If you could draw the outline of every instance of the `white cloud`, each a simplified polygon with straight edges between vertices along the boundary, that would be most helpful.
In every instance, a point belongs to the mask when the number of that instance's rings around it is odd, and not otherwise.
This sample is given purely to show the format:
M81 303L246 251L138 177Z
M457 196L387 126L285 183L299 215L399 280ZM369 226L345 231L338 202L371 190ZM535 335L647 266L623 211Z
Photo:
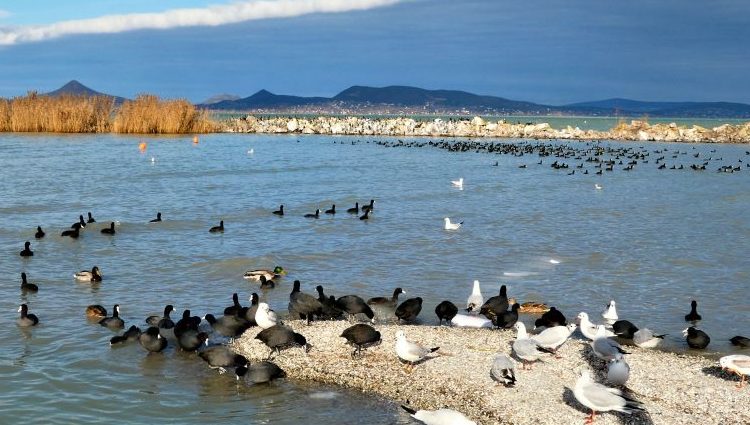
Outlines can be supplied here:
M370 9L395 4L402 0L259 0L255 1L240 1L228 4L210 6L203 8L194 8L174 9L156 13L140 13L117 15L111 15L88 19L62 21L46 25L9 27L0 28L0 45L9 45L46 40L74 34L104 34L149 29L165 29L194 26L216 26L254 20L292 17L315 13L331 13ZM0 18L4 11L0 10Z

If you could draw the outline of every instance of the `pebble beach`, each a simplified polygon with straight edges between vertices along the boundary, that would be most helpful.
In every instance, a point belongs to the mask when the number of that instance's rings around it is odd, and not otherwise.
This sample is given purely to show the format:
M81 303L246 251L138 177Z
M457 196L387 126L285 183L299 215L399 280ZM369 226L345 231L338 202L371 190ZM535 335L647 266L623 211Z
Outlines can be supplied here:
M575 400L572 389L581 370L590 369L597 382L605 383L606 365L592 354L588 342L577 332L559 349L560 359L547 354L529 370L522 370L520 362L516 367L517 384L507 388L490 379L489 371L496 353L510 353L515 332L486 329L472 329L443 326L376 325L382 336L382 344L365 350L365 355L352 359L352 349L340 335L351 323L343 321L306 323L302 321L287 321L286 325L305 336L313 347L306 355L301 348L290 348L273 360L285 370L290 379L336 385L380 396L421 409L453 408L480 424L538 424L583 423L589 411ZM693 355L671 353L628 346L631 374L626 393L643 403L647 412L630 416L618 413L597 414L596 424L682 424L699 422L705 424L750 424L750 388L737 389L738 377L722 371L715 360ZM399 362L394 352L396 330L404 331L408 339L429 347L440 347L439 351L409 371ZM232 343L232 348L252 361L266 359L270 349L254 338L260 329L252 328Z

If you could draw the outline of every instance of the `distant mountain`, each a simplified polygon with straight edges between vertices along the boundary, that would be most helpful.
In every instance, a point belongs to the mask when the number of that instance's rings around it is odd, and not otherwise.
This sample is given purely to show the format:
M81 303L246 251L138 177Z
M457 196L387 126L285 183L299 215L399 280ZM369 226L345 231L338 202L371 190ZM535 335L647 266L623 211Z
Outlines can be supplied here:
M563 107L573 110L598 110L608 115L630 115L647 114L651 116L670 117L736 117L741 118L750 117L750 105L738 103L722 102L656 102L642 101L618 98L570 104Z
M384 104L449 110L465 108L470 109L482 109L500 111L537 111L548 110L550 107L529 102L511 100L499 97L477 95L463 91L443 90L429 90L406 86L391 86L380 88L361 86L353 86L336 95L332 100L356 104Z
M271 109L276 109L321 104L329 101L331 99L320 97L305 97L282 95L277 95L265 90L261 90L248 97L235 100L225 100L212 104L203 104L198 106L206 107L210 109L227 110Z
M72 80L58 89L51 92L46 93L46 95L54 97L64 95L91 96L101 96L114 98L117 105L125 101L126 99L121 97L107 94L96 91L82 84L76 80Z
M590 108L615 111L616 110L627 111L634 113L648 113L664 109L680 106L681 102L650 102L618 98L613 98L604 100L583 102L566 105L569 108Z
M262 90L246 98L235 100L226 100L211 104L205 102L199 106L210 109L227 110L253 110L326 109L376 109L384 107L403 107L424 112L452 112L464 110L484 113L488 112L505 113L524 111L532 111L536 114L554 112L555 108L528 102L516 101L498 97L477 95L462 91L440 90L430 90L405 86L392 86L380 88L361 86L352 86L331 98L321 97L307 97L276 95L266 90Z
M228 94L218 94L207 99L199 104L206 105L212 105L218 103L222 101L233 101L241 99L241 96L239 96Z
M499 114L611 116L637 117L645 114L657 117L701 117L750 118L750 105L724 102L650 102L617 98L558 106L547 105L452 90L430 90L406 86L371 87L365 86L353 86L330 98L277 95L263 89L246 98L221 100L215 103L204 102L200 107L219 110L277 112L325 113L396 113L419 114Z

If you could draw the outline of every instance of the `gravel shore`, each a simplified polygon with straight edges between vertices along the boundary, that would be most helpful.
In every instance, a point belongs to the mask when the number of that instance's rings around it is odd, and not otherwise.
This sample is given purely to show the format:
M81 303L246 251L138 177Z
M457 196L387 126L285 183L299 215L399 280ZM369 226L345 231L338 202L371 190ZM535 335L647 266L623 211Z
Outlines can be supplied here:
M376 325L382 336L381 345L367 349L363 357L352 359L350 355L353 350L340 335L352 323L344 322L314 322L309 326L301 321L288 321L287 325L305 336L313 348L306 356L299 347L284 351L275 360L287 373L289 378L337 385L380 395L400 403L407 402L419 409L454 408L481 424L554 424L583 423L588 411L575 400L572 391L580 369L592 369L597 382L604 382L607 366L592 355L588 343L577 333L559 350L560 360L547 355L530 370L521 370L520 363L516 370L518 382L514 388L507 388L492 381L489 371L496 352L510 353L515 331L425 326ZM632 354L625 357L632 368L628 388L632 396L643 403L648 413L630 416L617 413L605 413L596 417L597 424L680 424L691 423L714 424L750 424L750 386L737 390L738 378L720 370L717 361L700 357L627 347ZM398 360L394 351L396 330L403 330L409 340L431 347L439 346L440 350L408 373ZM270 349L254 338L260 329L251 328L231 346L252 361L267 358Z

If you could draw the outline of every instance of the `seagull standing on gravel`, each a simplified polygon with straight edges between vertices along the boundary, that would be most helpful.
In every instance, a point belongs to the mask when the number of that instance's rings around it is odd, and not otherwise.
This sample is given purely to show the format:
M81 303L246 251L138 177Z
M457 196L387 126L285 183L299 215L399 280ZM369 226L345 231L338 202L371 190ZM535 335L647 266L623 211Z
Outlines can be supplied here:
M581 334L585 337L590 340L594 340L596 336L597 330L597 325L591 322L587 313L581 312L577 317L579 323ZM614 336L613 332L605 330L605 336L609 337Z
M452 223L450 219L451 218L445 217L444 220L444 229L447 230L457 230L462 226L463 222L463 221L456 223Z
M440 347L426 348L416 343L407 340L403 331L398 331L396 334L397 342L396 340L395 350L398 358L407 363L413 368L414 364L424 359L428 355L438 350Z
M556 326L548 328L538 334L533 336L531 339L537 342L540 347L554 352L556 358L561 358L557 354L557 349L568 340L570 336L575 330L577 326L574 324L570 323L565 326Z
M630 368L623 355L618 353L614 358L608 362L607 381L614 385L623 386L629 378Z
M526 365L536 361L540 358L542 350L538 342L528 337L525 326L522 322L518 322L513 326L517 331L517 336L512 345L512 350L516 357L522 361L522 369L526 369Z
M484 298L481 292L480 286L480 282L478 280L474 280L473 285L473 289L471 294L467 300L467 306L466 311L470 313L474 313L478 314L480 308L484 302Z
M742 388L745 383L745 376L750 375L750 356L744 355L731 355L720 358L719 362L722 369L731 371L741 376L741 380L737 387L738 388Z
M616 309L616 304L614 300L611 300L601 315L604 320L610 325L611 325L619 319Z
M614 388L610 388L592 381L589 371L584 371L578 379L574 388L573 393L576 399L583 405L591 410L591 414L585 423L589 424L593 423L596 412L616 411L628 414L644 410L641 403L626 397L622 395L622 391Z
M452 180L451 182L453 186L459 189L463 189L463 177L462 177L458 179L460 180Z
M400 406L414 418L427 425L476 425L476 423L468 419L466 416L459 412L451 409L444 408L432 411L426 410L415 410L404 405Z
M498 354L495 358L490 371L490 375L492 379L499 383L501 383L507 387L514 386L516 381L515 372L515 363L507 354Z
M608 361L614 359L617 354L631 354L622 350L622 349L619 343L609 338L605 335L606 331L605 330L604 325L598 325L597 332L595 339L591 342L591 346L595 355L601 359Z
M276 314L270 307L267 303L259 303L256 312L255 316L255 320L258 326L264 329L270 328L278 323L278 318Z

